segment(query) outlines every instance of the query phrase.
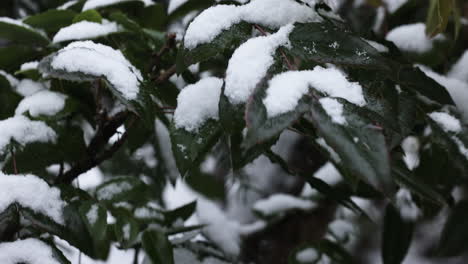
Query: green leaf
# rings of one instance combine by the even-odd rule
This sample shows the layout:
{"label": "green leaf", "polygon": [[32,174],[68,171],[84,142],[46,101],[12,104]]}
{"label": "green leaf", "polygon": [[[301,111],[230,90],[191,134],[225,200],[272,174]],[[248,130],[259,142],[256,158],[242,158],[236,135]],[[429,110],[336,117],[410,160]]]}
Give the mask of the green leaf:
{"label": "green leaf", "polygon": [[221,133],[221,128],[218,122],[213,120],[209,120],[201,126],[197,132],[191,132],[187,131],[183,128],[175,128],[174,124],[171,125],[170,132],[172,147],[177,166],[182,177],[190,170],[199,165],[205,155],[218,140]]}
{"label": "green leaf", "polygon": [[137,221],[133,217],[126,213],[120,212],[113,212],[113,214],[116,218],[116,222],[114,226],[114,232],[117,240],[123,248],[130,248],[134,244],[137,239],[139,232],[139,225]]}
{"label": "green leaf", "polygon": [[142,181],[135,177],[117,177],[102,184],[97,187],[95,193],[96,198],[100,201],[106,203],[112,203],[126,201],[133,201],[137,202],[142,201],[146,199],[145,195],[147,190],[147,187]]}
{"label": "green leaf", "polygon": [[15,111],[16,108],[21,99],[21,96],[14,92],[12,88],[9,83],[4,76],[0,74],[0,106],[1,104],[0,111],[0,120],[2,120],[10,117],[14,115]]}
{"label": "green leaf", "polygon": [[285,49],[285,52],[304,60],[308,61],[312,61],[316,63],[331,63],[339,65],[382,70],[388,70],[389,68],[384,57],[375,49],[362,39],[352,34],[349,30],[338,27],[329,22],[324,22],[320,23],[296,23],[294,28],[289,37],[291,45],[291,49]]}
{"label": "green leaf", "polygon": [[102,17],[99,13],[99,12],[93,9],[91,9],[78,14],[73,18],[72,23],[76,23],[82,21],[88,21],[92,22],[101,23],[102,21]]}
{"label": "green leaf", "polygon": [[2,212],[0,212],[0,241],[9,241],[13,240],[16,234],[20,228],[20,217],[16,203],[13,203]]}
{"label": "green leaf", "polygon": [[53,9],[39,14],[28,17],[23,22],[33,27],[40,28],[46,30],[46,32],[51,33],[56,32],[60,29],[69,25],[72,24],[72,21],[76,14],[74,11],[68,10],[57,10]]}
{"label": "green leaf", "polygon": [[224,52],[233,50],[239,46],[242,43],[251,37],[251,25],[245,22],[241,22],[232,26],[228,29],[220,33],[214,40],[209,43],[201,44],[190,50],[184,47],[180,48],[177,55],[177,73],[181,74],[187,67],[193,64],[204,61],[223,53]]}
{"label": "green leaf", "polygon": [[172,246],[167,237],[163,232],[156,230],[146,230],[142,236],[142,246],[152,263],[153,264],[174,264],[173,250]]}
{"label": "green leaf", "polygon": [[217,2],[213,0],[188,0],[178,7],[169,15],[168,20],[169,21],[173,21],[173,20],[184,16],[191,12],[195,11],[196,10],[200,10],[205,9],[212,6]]}
{"label": "green leaf", "polygon": [[102,241],[106,238],[107,220],[107,212],[104,207],[98,204],[91,201],[86,201],[79,207],[79,211],[81,216],[87,227],[90,233],[93,234],[93,238],[98,241]]}
{"label": "green leaf", "polygon": [[172,210],[164,213],[165,217],[164,217],[166,224],[167,225],[171,225],[176,221],[180,219],[185,221],[186,220],[192,216],[196,209],[197,205],[197,201],[196,200],[192,202]]}
{"label": "green leaf", "polygon": [[394,205],[388,204],[385,213],[384,222],[382,242],[382,258],[384,264],[398,264],[402,263],[407,253],[411,243],[414,225],[412,222],[409,222],[402,219],[399,212],[392,206]]}
{"label": "green leaf", "polygon": [[9,45],[11,46],[0,47],[0,68],[4,70],[10,71],[14,71],[18,69],[24,62],[28,61],[32,61],[41,56],[43,52],[38,50],[33,47],[25,45]]}
{"label": "green leaf", "polygon": [[335,124],[322,107],[318,101],[313,101],[311,113],[313,122],[320,136],[324,138],[327,144],[331,146],[338,154],[342,160],[337,165],[342,166],[366,182],[387,194],[391,193],[393,188],[393,184],[390,172],[390,168],[388,152],[384,136],[379,128],[372,126],[374,120],[369,117],[367,111],[351,104],[344,100],[336,98],[343,106],[344,117],[346,118],[347,124],[343,125]]}
{"label": "green leaf", "polygon": [[14,42],[19,43],[25,44],[33,46],[35,45],[42,46],[49,44],[49,39],[38,31],[34,29],[27,26],[20,25],[3,21],[0,21],[0,38],[6,39]]}
{"label": "green leaf", "polygon": [[466,228],[466,224],[468,220],[468,200],[462,200],[456,204],[454,208],[452,208],[443,228],[440,239],[438,251],[439,255],[447,257],[452,256],[457,256],[462,254],[466,252],[466,245],[468,242],[468,229]]}
{"label": "green leaf", "polygon": [[455,7],[455,0],[431,0],[427,17],[426,22],[426,33],[429,37],[433,37],[440,33],[444,32],[447,26],[449,18]]}

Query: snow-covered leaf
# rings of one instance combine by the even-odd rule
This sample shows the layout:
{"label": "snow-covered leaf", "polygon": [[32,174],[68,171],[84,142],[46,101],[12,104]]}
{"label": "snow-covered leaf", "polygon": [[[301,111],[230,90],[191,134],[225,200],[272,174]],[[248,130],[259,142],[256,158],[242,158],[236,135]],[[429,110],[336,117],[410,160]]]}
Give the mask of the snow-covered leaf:
{"label": "snow-covered leaf", "polygon": [[96,188],[95,195],[98,200],[102,202],[109,203],[119,202],[124,201],[141,201],[141,199],[144,195],[146,189],[146,185],[136,177],[119,177],[108,181],[102,184]]}
{"label": "snow-covered leaf", "polygon": [[20,43],[31,45],[36,45],[45,46],[50,42],[46,35],[19,20],[15,20],[7,17],[0,17],[0,37],[13,41]]}

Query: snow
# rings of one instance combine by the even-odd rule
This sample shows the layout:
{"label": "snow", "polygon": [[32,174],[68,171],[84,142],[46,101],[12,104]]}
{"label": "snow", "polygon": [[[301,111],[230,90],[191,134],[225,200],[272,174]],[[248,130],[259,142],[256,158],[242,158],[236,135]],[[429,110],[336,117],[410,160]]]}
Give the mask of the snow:
{"label": "snow", "polygon": [[341,159],[339,155],[334,150],[334,149],[329,146],[323,138],[318,138],[315,140],[317,144],[318,144],[326,150],[328,151],[332,160],[338,163],[341,162]]}
{"label": "snow", "polygon": [[314,173],[314,177],[322,180],[328,184],[331,185],[335,185],[342,181],[343,179],[342,175],[339,172],[336,168],[331,162],[327,162]]}
{"label": "snow", "polygon": [[458,133],[462,130],[460,122],[458,119],[447,113],[443,112],[433,112],[429,114],[429,117],[437,123],[442,127],[444,131],[449,132]]}
{"label": "snow", "polygon": [[1,22],[18,26],[26,28],[33,31],[37,31],[35,29],[28,25],[24,23],[20,20],[16,20],[8,17],[0,17],[0,22]]}
{"label": "snow", "polygon": [[285,211],[292,210],[296,210],[294,209],[306,211],[316,208],[316,204],[312,201],[299,198],[287,194],[283,194],[274,194],[267,198],[258,201],[254,203],[253,210],[257,211],[266,216],[270,216],[281,213]]}
{"label": "snow", "polygon": [[387,8],[389,12],[390,13],[394,13],[396,11],[408,1],[409,0],[383,0],[383,1]]}
{"label": "snow", "polygon": [[444,40],[445,38],[443,35],[439,34],[431,39],[426,35],[425,30],[426,28],[424,23],[417,23],[413,24],[402,25],[391,30],[386,36],[386,40],[391,41],[400,49],[408,52],[421,53],[425,53],[430,51],[433,47],[434,42]]}
{"label": "snow", "polygon": [[401,146],[404,152],[403,160],[409,170],[413,170],[418,167],[420,162],[419,151],[420,147],[420,143],[417,137],[411,136],[409,136],[403,140]]}
{"label": "snow", "polygon": [[68,72],[79,72],[91,75],[97,77],[105,76],[110,83],[120,92],[125,99],[130,100],[136,99],[139,92],[139,83],[143,79],[140,71],[133,66],[123,55],[120,50],[116,50],[108,46],[97,44],[91,41],[77,41],[70,44],[64,48],[58,51],[57,55],[53,59],[51,63],[52,68],[56,70],[64,70]]}
{"label": "snow", "polygon": [[86,213],[86,217],[88,221],[91,225],[93,225],[97,222],[98,218],[98,211],[99,207],[95,204],[93,204],[88,212]]}
{"label": "snow", "polygon": [[223,80],[215,77],[209,77],[200,80],[197,83],[186,86],[179,94],[177,100],[177,107],[174,113],[174,119],[175,127],[184,129],[191,132],[196,132],[203,123],[210,119],[218,120],[218,106]]}
{"label": "snow", "polygon": [[92,39],[108,35],[112,33],[118,32],[123,29],[115,22],[111,22],[107,20],[103,19],[101,23],[92,22],[88,21],[81,21],[60,29],[53,38],[53,43],[57,43],[65,41],[87,39]]}
{"label": "snow", "polygon": [[46,89],[46,87],[43,83],[34,81],[30,79],[22,79],[18,84],[16,87],[16,92],[25,97],[29,96],[41,90]]}
{"label": "snow", "polygon": [[429,77],[433,79],[441,85],[445,87],[454,101],[456,105],[461,112],[464,121],[468,123],[468,104],[465,102],[468,102],[468,83],[452,78],[444,76],[434,72],[429,68],[424,66],[418,65],[419,68]]}
{"label": "snow", "polygon": [[[293,110],[297,105],[300,98],[308,92],[310,87],[315,89],[330,96],[342,98],[347,100],[352,103],[362,106],[366,104],[362,91],[362,87],[357,82],[349,82],[341,71],[334,67],[324,68],[320,66],[316,66],[313,70],[297,71],[288,71],[275,76],[269,82],[269,86],[266,93],[266,96],[263,101],[267,111],[268,117],[273,117]],[[226,79],[226,92],[228,85]]]}
{"label": "snow", "polygon": [[47,90],[41,90],[29,96],[24,98],[18,105],[15,111],[15,115],[20,115],[24,113],[29,111],[29,114],[33,117],[37,117],[43,115],[48,116],[52,116],[58,113],[64,108],[65,104],[66,96],[60,93]]}
{"label": "snow", "polygon": [[113,182],[106,185],[96,191],[96,196],[98,200],[112,200],[115,196],[120,194],[123,192],[131,190],[133,187],[130,183],[123,181],[119,182]]}
{"label": "snow", "polygon": [[[453,65],[448,74],[448,77],[451,78],[459,80],[464,82],[468,82],[468,50],[466,50],[460,59]],[[464,92],[468,93],[468,89]]]}
{"label": "snow", "polygon": [[57,136],[55,132],[42,121],[32,121],[23,116],[16,116],[0,121],[0,153],[3,154],[9,150],[5,149],[12,139],[21,145],[25,145],[29,143],[36,142],[48,142],[55,143]]}
{"label": "snow", "polygon": [[73,0],[66,2],[55,9],[60,10],[65,10],[79,2],[78,0]]}
{"label": "snow", "polygon": [[464,144],[458,137],[454,136],[452,136],[452,140],[454,141],[458,148],[461,154],[467,159],[468,159],[468,149]]}
{"label": "snow", "polygon": [[219,5],[211,7],[205,10],[193,20],[187,29],[184,41],[184,46],[190,50],[201,44],[208,43],[214,40],[223,30],[227,30],[233,25],[242,21],[246,21],[250,23],[260,24],[269,28],[279,28],[288,24],[296,22],[318,21],[320,18],[313,9],[304,5],[298,3],[293,0],[254,0],[243,6],[225,5]]}
{"label": "snow", "polygon": [[249,40],[236,49],[229,61],[226,73],[226,77],[225,94],[232,104],[238,104],[245,103],[257,85],[266,74],[269,68],[274,62],[273,56],[277,48],[281,46],[288,46],[289,42],[288,36],[295,26],[291,25],[287,25],[278,30],[279,31],[268,36],[260,36]]}
{"label": "snow", "polygon": [[135,210],[134,214],[136,218],[141,219],[158,219],[162,220],[164,219],[164,215],[160,212],[153,208],[144,207],[140,207],[136,209]]}
{"label": "snow", "polygon": [[63,214],[63,210],[66,204],[61,199],[60,194],[60,190],[54,187],[50,187],[45,181],[36,176],[28,174],[29,175],[6,175],[0,172],[0,212],[3,212],[7,207],[13,203],[18,203],[22,206],[29,208],[36,212],[49,217],[56,222],[60,224],[64,224]]}
{"label": "snow", "polygon": [[90,10],[91,9],[95,9],[103,7],[120,3],[134,1],[138,1],[142,2],[145,6],[145,7],[154,4],[152,0],[90,0],[86,1],[83,7],[82,11]]}
{"label": "snow", "polygon": [[411,194],[407,189],[403,188],[401,188],[397,193],[395,198],[395,202],[396,206],[400,213],[400,216],[406,221],[415,221],[420,217],[422,213],[421,211],[417,206],[412,199]]}
{"label": "snow", "polygon": [[53,253],[51,248],[45,243],[38,239],[32,238],[28,238],[23,240],[17,240],[13,242],[4,242],[0,243],[0,263],[7,264],[25,263],[32,264],[41,264],[45,263],[52,264],[60,264],[60,262],[53,257]]}
{"label": "snow", "polygon": [[8,73],[2,70],[0,70],[0,75],[4,76],[9,83],[11,87],[15,87],[17,86],[19,82],[15,77]]}
{"label": "snow", "polygon": [[365,41],[375,49],[379,52],[381,53],[385,53],[389,52],[389,48],[382,44],[375,41],[370,40],[366,39],[362,39]]}
{"label": "snow", "polygon": [[135,159],[144,161],[146,165],[150,168],[154,168],[157,166],[158,162],[155,155],[155,151],[153,145],[149,143],[146,143],[146,144],[136,150],[135,150],[133,159],[134,158]]}
{"label": "snow", "polygon": [[167,9],[168,14],[171,14],[173,12],[188,1],[191,1],[189,0],[170,0],[168,7],[168,11]]}
{"label": "snow", "polygon": [[309,263],[313,262],[319,258],[320,257],[318,251],[313,248],[306,248],[296,253],[296,260],[301,263]]}
{"label": "snow", "polygon": [[35,70],[37,69],[39,62],[37,61],[30,61],[32,62],[27,62],[22,64],[20,67],[20,71]]}
{"label": "snow", "polygon": [[336,100],[337,99],[329,98],[321,98],[319,101],[321,105],[325,111],[331,118],[333,123],[335,123],[341,125],[345,125],[348,123],[343,115],[343,105]]}

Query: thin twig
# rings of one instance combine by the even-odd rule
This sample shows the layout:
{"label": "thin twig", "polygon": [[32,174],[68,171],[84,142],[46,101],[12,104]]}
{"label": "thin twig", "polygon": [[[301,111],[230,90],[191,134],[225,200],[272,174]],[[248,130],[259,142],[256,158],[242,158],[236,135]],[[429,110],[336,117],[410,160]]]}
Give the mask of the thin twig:
{"label": "thin twig", "polygon": [[13,170],[14,174],[18,174],[18,171],[17,166],[15,153],[12,147],[10,151],[11,151],[11,152],[13,163]]}

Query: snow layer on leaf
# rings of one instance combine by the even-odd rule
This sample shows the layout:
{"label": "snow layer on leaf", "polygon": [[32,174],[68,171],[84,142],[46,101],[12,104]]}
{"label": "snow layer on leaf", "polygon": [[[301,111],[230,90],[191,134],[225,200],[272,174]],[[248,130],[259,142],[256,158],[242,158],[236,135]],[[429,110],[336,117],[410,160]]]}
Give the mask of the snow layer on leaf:
{"label": "snow layer on leaf", "polygon": [[123,181],[121,182],[113,182],[106,185],[101,188],[97,189],[96,196],[98,200],[110,200],[114,199],[114,197],[122,193],[123,192],[131,190],[133,187],[130,183]]}
{"label": "snow layer on leaf", "polygon": [[23,116],[16,116],[0,121],[0,153],[4,154],[7,150],[4,148],[11,142],[9,141],[14,140],[19,144],[23,145],[34,142],[55,142],[57,136],[54,130],[47,126],[44,122],[40,121],[32,121]]}
{"label": "snow layer on leaf", "polygon": [[190,0],[170,0],[168,7],[168,11],[167,9],[168,14],[170,14],[184,4],[188,1]]}
{"label": "snow layer on leaf", "polygon": [[[451,78],[457,79],[464,82],[468,82],[468,50],[466,50],[462,56],[452,67],[448,74],[448,77]],[[468,89],[466,92],[468,95]]]}
{"label": "snow layer on leaf", "polygon": [[389,51],[388,47],[387,47],[384,45],[375,41],[370,40],[366,39],[362,39],[365,41],[379,52],[384,53],[385,53]]}
{"label": "snow layer on leaf", "polygon": [[260,36],[249,40],[236,49],[229,61],[226,73],[226,83],[224,92],[231,103],[236,104],[245,103],[257,85],[266,74],[269,68],[274,62],[273,56],[277,48],[281,46],[285,46],[289,45],[289,33],[293,30],[294,26],[292,25],[287,25],[278,30],[279,31],[268,36]]}
{"label": "snow layer on leaf", "polygon": [[340,125],[344,125],[347,123],[345,118],[343,114],[343,105],[335,99],[331,98],[321,98],[319,101],[322,107],[325,111],[331,118],[333,123],[336,123]]}
{"label": "snow layer on leaf", "polygon": [[32,62],[27,62],[22,64],[20,67],[20,71],[32,70],[36,70],[38,67],[39,62],[37,61],[30,61]]}
{"label": "snow layer on leaf", "polygon": [[296,253],[296,260],[301,263],[311,263],[317,260],[320,256],[316,249],[312,248],[306,248]]}
{"label": "snow layer on leaf", "polygon": [[184,46],[190,50],[201,44],[210,42],[224,30],[228,29],[233,25],[242,21],[259,24],[271,28],[278,28],[295,22],[318,21],[320,18],[312,8],[301,4],[293,0],[254,0],[243,6],[225,5],[218,5],[205,10],[193,20],[187,29],[184,41]]}
{"label": "snow layer on leaf", "polygon": [[177,107],[174,113],[174,122],[176,128],[183,128],[188,131],[192,132],[196,132],[201,125],[209,119],[218,120],[218,107],[221,90],[223,84],[223,80],[215,77],[209,77],[200,80],[197,83],[186,86],[179,94],[177,100]]}
{"label": "snow layer on leaf", "polygon": [[416,221],[421,215],[421,211],[412,199],[411,193],[406,189],[405,188],[401,188],[397,193],[395,199],[396,206],[399,211],[402,218],[403,219],[407,221]]}
{"label": "snow layer on leaf", "polygon": [[99,23],[87,21],[81,21],[60,29],[53,38],[53,43],[56,43],[65,41],[87,39],[93,39],[99,37],[104,36],[120,31],[121,27],[117,23],[113,22],[103,19],[102,23]]}
{"label": "snow layer on leaf", "polygon": [[49,217],[59,224],[64,224],[63,214],[63,210],[66,204],[60,197],[60,190],[54,187],[50,187],[45,181],[38,177],[33,175],[6,175],[0,172],[0,212],[3,212],[7,207],[13,203],[18,203],[22,206],[29,208],[38,213],[40,213]]}
{"label": "snow layer on leaf", "polygon": [[0,263],[5,264],[27,263],[30,264],[60,264],[60,262],[53,258],[53,253],[51,248],[45,243],[38,239],[32,238],[28,238],[23,240],[17,240],[13,242],[4,242],[0,243]]}
{"label": "snow layer on leaf", "polygon": [[98,211],[99,207],[97,205],[93,204],[88,212],[86,213],[86,217],[88,221],[91,225],[93,225],[97,222],[98,218]]}
{"label": "snow layer on leaf", "polygon": [[426,26],[422,23],[416,23],[412,24],[402,25],[391,30],[386,36],[386,40],[391,41],[400,49],[408,52],[423,53],[430,51],[433,47],[434,42],[443,40],[446,38],[440,34],[432,38],[427,37],[425,32]]}
{"label": "snow layer on leaf", "polygon": [[51,63],[52,68],[56,70],[63,70],[69,72],[80,72],[98,77],[105,76],[110,83],[128,100],[132,100],[136,99],[139,91],[139,84],[142,79],[140,71],[133,66],[123,55],[120,50],[116,50],[108,46],[97,44],[91,41],[78,41],[70,44],[64,48],[58,51],[57,55],[53,59]]}
{"label": "snow layer on leaf", "polygon": [[2,70],[0,70],[0,75],[4,76],[7,80],[9,83],[11,87],[16,87],[18,85],[19,81],[15,77],[8,73]]}
{"label": "snow layer on leaf", "polygon": [[20,20],[13,19],[8,17],[0,17],[0,22],[2,22],[15,25],[26,28],[33,31],[37,31],[36,30],[27,24],[24,23]]}
{"label": "snow layer on leaf", "polygon": [[348,81],[342,72],[335,68],[324,68],[320,66],[316,66],[313,70],[299,71],[291,71],[279,74],[269,81],[269,86],[266,93],[266,97],[262,100],[265,106],[269,117],[273,117],[293,110],[297,106],[299,99],[309,91],[309,88],[313,88],[332,97],[337,97],[345,99],[352,103],[362,106],[366,104],[362,91],[362,87],[357,83]]}
{"label": "snow layer on leaf", "polygon": [[334,161],[338,163],[341,162],[341,159],[338,153],[336,153],[334,149],[328,145],[324,139],[322,138],[318,138],[315,140],[317,144],[318,144],[322,147],[329,152],[330,156]]}
{"label": "snow layer on leaf", "polygon": [[145,6],[149,6],[155,3],[151,0],[89,0],[87,1],[86,1],[83,7],[82,11],[85,11],[90,9],[94,9],[107,6],[125,2],[135,1],[139,1],[143,3]]}
{"label": "snow layer on leaf", "polygon": [[429,117],[437,123],[442,127],[444,131],[448,132],[459,133],[461,130],[461,125],[459,120],[451,115],[447,113],[443,112],[433,112],[429,114]]}
{"label": "snow layer on leaf", "polygon": [[52,116],[58,113],[64,108],[65,104],[66,96],[60,93],[47,90],[44,90],[37,92],[30,96],[24,98],[18,105],[15,111],[15,115],[20,115],[28,111],[32,117],[36,117],[42,115],[48,116]]}
{"label": "snow layer on leaf", "polygon": [[43,83],[34,81],[30,79],[24,79],[20,81],[16,87],[16,92],[24,97],[30,96],[31,95],[39,91],[46,89],[46,87]]}
{"label": "snow layer on leaf", "polygon": [[429,77],[433,79],[441,85],[445,87],[454,101],[456,105],[462,113],[463,120],[468,123],[468,104],[465,102],[468,102],[468,83],[461,81],[457,79],[446,77],[437,73],[433,72],[430,68],[424,66],[418,65],[419,68]]}
{"label": "snow layer on leaf", "polygon": [[73,0],[66,2],[55,9],[60,10],[65,10],[77,3],[80,1],[77,0]]}
{"label": "snow layer on leaf", "polygon": [[299,198],[286,194],[274,194],[267,198],[259,201],[255,202],[253,209],[261,213],[266,216],[270,216],[281,213],[285,211],[292,210],[300,210],[307,211],[316,208],[317,205],[312,201]]}
{"label": "snow layer on leaf", "polygon": [[403,160],[409,170],[413,170],[419,166],[420,160],[419,154],[420,144],[418,138],[413,136],[409,136],[403,140],[401,146],[404,152]]}

